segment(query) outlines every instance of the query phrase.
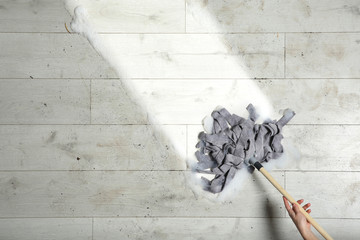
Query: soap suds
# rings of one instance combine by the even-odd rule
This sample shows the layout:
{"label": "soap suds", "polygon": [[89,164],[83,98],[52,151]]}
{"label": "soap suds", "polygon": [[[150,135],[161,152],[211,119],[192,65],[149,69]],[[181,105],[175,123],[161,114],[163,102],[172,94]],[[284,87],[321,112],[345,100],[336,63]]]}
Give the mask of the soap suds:
{"label": "soap suds", "polygon": [[[114,68],[118,75],[124,77],[125,72],[119,64],[118,59],[116,59],[114,55],[111,54],[111,51],[100,36],[95,30],[91,21],[89,15],[87,11],[83,6],[79,5],[79,6],[74,7],[74,13],[70,26],[73,31],[81,35],[86,38],[96,51]],[[71,5],[69,4],[73,1],[67,1],[67,5]]]}
{"label": "soap suds", "polygon": [[[178,71],[188,66],[171,63],[165,59],[177,59],[177,55],[187,56],[198,39],[191,36],[179,40],[186,40],[181,47],[177,47],[179,42],[178,36],[149,34],[129,35],[97,34],[101,30],[94,27],[99,26],[106,21],[109,30],[116,20],[97,14],[101,6],[110,8],[114,1],[102,1],[94,5],[92,1],[72,0],[66,0],[66,7],[72,16],[71,29],[85,37],[93,47],[112,67],[121,79],[118,79],[130,101],[144,110],[147,114],[147,122],[155,125],[172,124],[194,124],[199,123],[208,110],[219,104],[226,106],[229,110],[242,114],[244,104],[252,101],[257,108],[260,117],[263,121],[274,112],[269,99],[262,92],[253,80],[249,79],[247,72],[244,68],[245,64],[239,64],[239,55],[226,55],[227,70],[237,75],[242,75],[241,80],[226,80],[221,82],[213,80],[182,81],[181,76],[177,76],[180,80],[162,81],[143,79],[139,80],[139,71],[141,76],[150,76],[161,74],[161,79],[167,80],[169,71]],[[218,35],[205,37],[206,45],[202,44],[201,51],[209,52],[218,51],[223,52],[226,48]],[[184,159],[189,159],[193,156],[188,156],[176,134],[158,127],[159,131],[165,134],[180,156]],[[163,51],[163,63],[155,54]],[[211,119],[204,119],[204,125],[211,125]],[[189,102],[195,96],[198,101]],[[121,110],[115,107],[114,112]]]}

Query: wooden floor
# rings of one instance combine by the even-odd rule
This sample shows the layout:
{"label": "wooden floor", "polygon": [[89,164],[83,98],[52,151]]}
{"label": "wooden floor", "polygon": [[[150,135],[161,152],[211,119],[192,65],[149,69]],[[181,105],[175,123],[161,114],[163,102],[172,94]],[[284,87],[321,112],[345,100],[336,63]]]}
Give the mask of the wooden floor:
{"label": "wooden floor", "polygon": [[[83,36],[65,31],[65,23],[69,26],[71,17],[60,0],[2,0],[0,7],[0,239],[96,239],[300,239],[295,227],[287,215],[280,194],[256,171],[243,188],[233,199],[223,202],[210,200],[189,186],[190,173],[187,169],[186,158],[192,158],[202,118],[218,105],[222,105],[237,113],[244,110],[250,98],[260,105],[263,98],[274,108],[273,117],[279,117],[278,109],[292,108],[298,114],[284,130],[286,146],[293,156],[285,167],[272,171],[273,176],[297,199],[304,198],[312,203],[312,216],[336,239],[357,239],[360,233],[360,67],[360,3],[356,0],[263,1],[172,0],[138,1],[126,0],[80,1],[87,10],[104,44],[111,47],[114,62],[106,62]],[[123,85],[114,67],[120,66],[136,92],[131,92]],[[160,123],[157,127],[149,124],[149,118],[157,118]]]}

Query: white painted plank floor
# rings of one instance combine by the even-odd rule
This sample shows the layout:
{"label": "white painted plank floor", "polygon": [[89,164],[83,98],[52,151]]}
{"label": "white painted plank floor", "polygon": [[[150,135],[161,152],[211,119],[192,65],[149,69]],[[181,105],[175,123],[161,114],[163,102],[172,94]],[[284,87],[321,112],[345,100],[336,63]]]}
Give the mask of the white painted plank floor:
{"label": "white painted plank floor", "polygon": [[[360,219],[360,87],[360,2],[356,0],[302,1],[177,0],[170,1],[90,0],[68,1],[69,13],[60,0],[0,0],[0,239],[243,239],[301,239],[282,205],[281,195],[257,172],[233,198],[222,203],[211,199],[190,187],[186,159],[193,156],[202,118],[220,104],[241,116],[250,100],[258,107],[272,106],[270,113],[273,118],[280,117],[279,111],[291,107],[297,114],[284,131],[284,144],[291,153],[287,164],[271,173],[296,198],[304,198],[312,203],[312,214],[335,239],[358,239]],[[77,3],[85,6],[102,43],[112,51],[112,62],[106,62],[85,37],[65,30],[65,22],[70,30],[71,15]],[[125,72],[117,72],[113,67],[120,67]],[[148,124],[156,118],[157,125]]]}

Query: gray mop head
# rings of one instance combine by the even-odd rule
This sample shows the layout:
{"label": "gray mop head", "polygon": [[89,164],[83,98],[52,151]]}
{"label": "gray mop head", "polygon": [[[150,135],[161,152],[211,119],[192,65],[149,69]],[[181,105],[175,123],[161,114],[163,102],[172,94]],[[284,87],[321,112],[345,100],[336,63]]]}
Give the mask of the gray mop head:
{"label": "gray mop head", "polygon": [[234,177],[237,170],[248,166],[245,161],[254,156],[260,163],[272,159],[279,158],[283,152],[281,141],[283,137],[281,133],[282,127],[288,123],[296,113],[289,109],[285,110],[284,114],[280,120],[267,120],[260,124],[255,124],[258,116],[252,104],[249,104],[247,108],[249,115],[248,119],[243,118],[234,114],[231,115],[225,108],[213,111],[211,115],[214,120],[213,125],[212,133],[201,132],[198,137],[199,141],[196,146],[199,150],[195,154],[198,161],[194,169],[197,172],[214,174],[215,176],[211,181],[205,178],[202,178],[204,182],[204,189],[213,193],[221,192],[224,188]]}

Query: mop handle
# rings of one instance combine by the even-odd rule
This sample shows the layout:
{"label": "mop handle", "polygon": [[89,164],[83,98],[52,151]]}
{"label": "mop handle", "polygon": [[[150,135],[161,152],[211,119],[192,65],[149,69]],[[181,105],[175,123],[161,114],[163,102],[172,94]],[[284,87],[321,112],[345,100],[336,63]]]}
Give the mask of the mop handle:
{"label": "mop handle", "polygon": [[294,198],[278,183],[262,165],[258,162],[257,161],[254,165],[268,180],[279,192],[293,204],[297,204],[298,205],[301,212],[312,225],[325,239],[329,240],[333,240],[333,239],[311,216],[304,210],[302,206],[301,207]]}

